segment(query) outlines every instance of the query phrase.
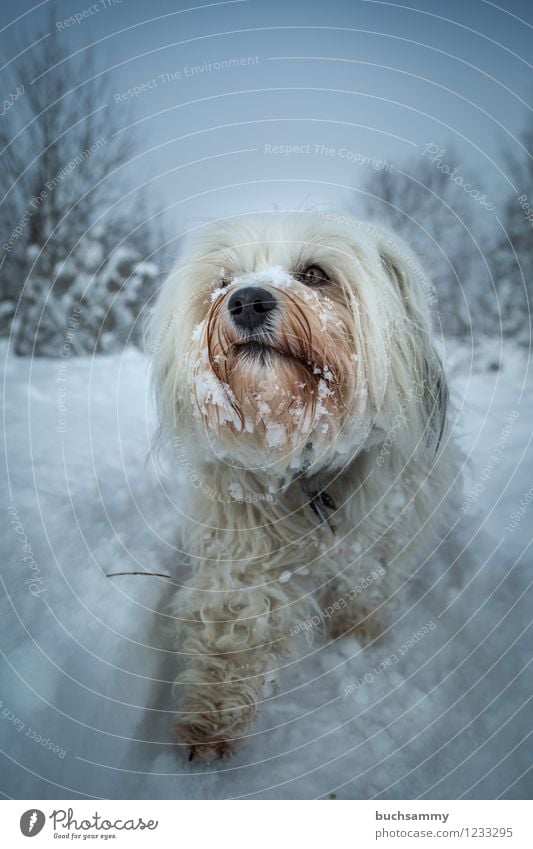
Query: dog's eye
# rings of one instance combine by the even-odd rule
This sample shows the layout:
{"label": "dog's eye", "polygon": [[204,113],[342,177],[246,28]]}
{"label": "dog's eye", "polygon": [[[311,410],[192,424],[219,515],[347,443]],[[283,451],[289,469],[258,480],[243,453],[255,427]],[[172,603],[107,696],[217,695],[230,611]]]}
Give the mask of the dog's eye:
{"label": "dog's eye", "polygon": [[320,266],[316,265],[311,265],[302,272],[296,274],[295,276],[298,281],[310,286],[320,286],[327,285],[332,281]]}

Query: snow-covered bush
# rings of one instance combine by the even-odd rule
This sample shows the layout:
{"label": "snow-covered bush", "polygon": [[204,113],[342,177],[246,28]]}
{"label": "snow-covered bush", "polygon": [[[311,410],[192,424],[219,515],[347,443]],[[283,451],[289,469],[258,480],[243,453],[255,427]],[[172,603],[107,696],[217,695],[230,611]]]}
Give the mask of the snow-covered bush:
{"label": "snow-covered bush", "polygon": [[32,269],[27,277],[11,328],[15,352],[19,355],[31,355],[56,357],[115,351],[127,345],[142,346],[143,311],[155,289],[161,271],[155,263],[144,260],[133,246],[126,244],[119,245],[106,256],[100,232],[97,230],[83,240],[71,256],[57,263],[50,279],[40,269],[39,258],[32,246],[28,250],[28,259]]}

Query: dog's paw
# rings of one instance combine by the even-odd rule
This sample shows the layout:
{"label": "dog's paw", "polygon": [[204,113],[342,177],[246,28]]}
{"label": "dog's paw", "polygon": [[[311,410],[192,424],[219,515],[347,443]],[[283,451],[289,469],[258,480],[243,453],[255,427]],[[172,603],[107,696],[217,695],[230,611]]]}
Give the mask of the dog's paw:
{"label": "dog's paw", "polygon": [[223,740],[195,744],[188,747],[188,761],[203,761],[226,760],[232,757],[239,741],[231,740]]}
{"label": "dog's paw", "polygon": [[257,691],[248,685],[238,686],[233,684],[201,688],[195,699],[187,695],[181,705],[182,718],[175,725],[179,744],[189,750],[189,760],[228,759],[244,741],[257,712]]}
{"label": "dog's paw", "polygon": [[[177,742],[187,755],[189,761],[211,761],[221,759],[229,759],[242,742],[243,738],[231,737],[229,733],[225,738],[222,734],[206,733],[205,724],[199,716],[199,722],[190,724],[182,723],[176,723],[175,728],[177,736]],[[211,719],[207,718],[209,724]]]}

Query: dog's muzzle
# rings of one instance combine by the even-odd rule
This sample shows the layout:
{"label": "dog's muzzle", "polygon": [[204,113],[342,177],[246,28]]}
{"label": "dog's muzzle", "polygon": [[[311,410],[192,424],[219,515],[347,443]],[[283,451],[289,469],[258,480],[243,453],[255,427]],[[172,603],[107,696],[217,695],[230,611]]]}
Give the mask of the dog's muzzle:
{"label": "dog's muzzle", "polygon": [[267,319],[277,307],[277,302],[274,296],[266,289],[255,286],[248,286],[237,289],[230,297],[228,303],[228,310],[235,325],[241,330],[250,332],[261,328]]}

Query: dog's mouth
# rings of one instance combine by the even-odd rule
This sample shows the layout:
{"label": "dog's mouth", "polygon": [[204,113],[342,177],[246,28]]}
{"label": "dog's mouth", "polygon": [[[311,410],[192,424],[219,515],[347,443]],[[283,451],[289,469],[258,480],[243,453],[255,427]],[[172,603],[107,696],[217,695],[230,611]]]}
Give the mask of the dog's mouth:
{"label": "dog's mouth", "polygon": [[285,348],[275,346],[269,341],[264,341],[257,339],[250,339],[245,341],[234,343],[233,349],[236,357],[246,362],[263,367],[285,364],[290,365],[298,370],[298,380],[307,380],[310,376],[312,381],[316,381],[316,376],[322,372],[314,360],[299,355]]}
{"label": "dog's mouth", "polygon": [[239,355],[248,357],[263,363],[276,357],[300,361],[297,357],[268,343],[257,340],[249,340],[244,342],[235,344],[234,348],[236,353]]}

